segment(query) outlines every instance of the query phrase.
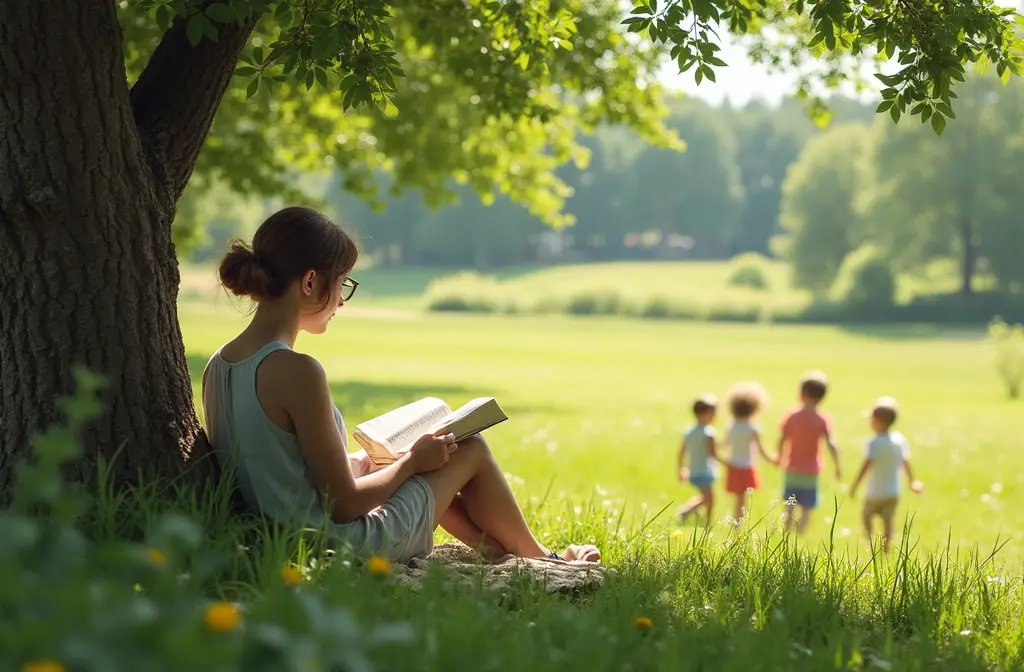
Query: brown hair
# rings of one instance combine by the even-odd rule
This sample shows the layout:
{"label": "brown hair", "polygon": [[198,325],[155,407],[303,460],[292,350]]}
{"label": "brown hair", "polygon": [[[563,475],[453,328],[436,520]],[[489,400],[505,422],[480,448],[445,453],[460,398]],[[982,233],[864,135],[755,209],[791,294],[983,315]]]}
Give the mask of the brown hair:
{"label": "brown hair", "polygon": [[717,399],[714,395],[706,394],[697,398],[692,405],[692,411],[695,416],[698,416],[706,412],[717,408]]}
{"label": "brown hair", "polygon": [[810,371],[803,375],[800,382],[800,394],[810,399],[817,402],[822,400],[826,396],[827,390],[827,377],[822,371]]}
{"label": "brown hair", "polygon": [[280,210],[268,217],[255,232],[251,246],[240,239],[233,240],[219,267],[219,276],[223,285],[236,296],[248,296],[258,300],[274,300],[284,295],[291,283],[309,270],[314,270],[319,277],[325,279],[320,290],[326,305],[331,295],[331,284],[352,270],[358,257],[358,246],[344,229],[315,209],[299,206],[291,206]]}
{"label": "brown hair", "polygon": [[755,382],[743,382],[736,385],[731,389],[728,396],[730,410],[733,416],[738,419],[748,419],[757,413],[767,401],[767,395],[763,387]]}
{"label": "brown hair", "polygon": [[888,428],[895,423],[898,416],[898,407],[895,399],[888,397],[882,397],[874,402],[871,409],[871,417],[880,421]]}

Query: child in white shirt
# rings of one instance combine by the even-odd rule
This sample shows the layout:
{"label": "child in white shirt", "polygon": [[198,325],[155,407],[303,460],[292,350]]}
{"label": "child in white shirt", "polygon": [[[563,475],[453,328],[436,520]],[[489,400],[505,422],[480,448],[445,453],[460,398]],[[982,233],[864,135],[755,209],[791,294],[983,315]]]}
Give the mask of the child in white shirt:
{"label": "child in white shirt", "polygon": [[864,462],[850,490],[851,498],[864,477],[870,472],[862,514],[865,531],[870,542],[872,535],[873,518],[877,516],[883,520],[884,534],[882,541],[883,552],[888,552],[893,534],[893,522],[900,495],[900,471],[902,467],[906,474],[913,492],[920,494],[923,489],[923,483],[915,479],[909,459],[910,453],[908,442],[901,433],[892,429],[898,415],[897,401],[891,397],[883,397],[875,401],[868,413],[874,436],[867,444]]}
{"label": "child in white shirt", "polygon": [[748,492],[759,489],[761,481],[757,464],[758,454],[772,464],[778,464],[778,458],[768,455],[764,448],[759,428],[754,422],[755,416],[761,411],[767,400],[767,394],[760,384],[753,382],[744,382],[734,386],[727,396],[732,419],[726,429],[726,481],[725,488],[728,493],[735,495],[734,521],[738,524],[743,518],[747,505]]}
{"label": "child in white shirt", "polygon": [[683,522],[692,512],[701,507],[706,511],[708,524],[711,523],[714,504],[713,487],[717,476],[716,433],[713,425],[717,408],[717,398],[707,393],[695,400],[691,408],[695,421],[685,429],[680,444],[677,459],[677,470],[679,479],[682,483],[687,481],[700,492],[689,500],[678,512]]}

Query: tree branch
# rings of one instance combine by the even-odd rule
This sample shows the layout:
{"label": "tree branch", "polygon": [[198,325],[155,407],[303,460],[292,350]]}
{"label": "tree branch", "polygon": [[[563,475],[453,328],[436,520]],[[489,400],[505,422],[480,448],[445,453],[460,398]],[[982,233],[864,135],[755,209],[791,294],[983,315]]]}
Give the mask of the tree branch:
{"label": "tree branch", "polygon": [[217,24],[217,41],[204,36],[194,48],[186,37],[187,20],[179,16],[164,36],[132,90],[130,98],[139,135],[146,150],[159,194],[172,206],[183,192],[246,41],[260,17],[255,14],[244,20],[228,24]]}

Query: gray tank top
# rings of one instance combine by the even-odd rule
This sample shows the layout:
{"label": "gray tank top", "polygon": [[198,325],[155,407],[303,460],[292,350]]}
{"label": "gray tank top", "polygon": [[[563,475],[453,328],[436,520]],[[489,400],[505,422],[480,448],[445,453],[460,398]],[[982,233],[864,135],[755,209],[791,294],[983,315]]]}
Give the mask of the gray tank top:
{"label": "gray tank top", "polygon": [[[207,428],[214,451],[221,465],[234,473],[241,494],[250,508],[278,522],[317,527],[325,522],[332,527],[324,499],[310,475],[296,435],[280,428],[267,416],[257,396],[256,377],[258,367],[269,354],[278,350],[290,350],[287,344],[272,340],[243,361],[229,362],[222,358],[220,348],[207,363],[203,399]],[[334,406],[335,419],[347,451],[347,433],[342,413]]]}

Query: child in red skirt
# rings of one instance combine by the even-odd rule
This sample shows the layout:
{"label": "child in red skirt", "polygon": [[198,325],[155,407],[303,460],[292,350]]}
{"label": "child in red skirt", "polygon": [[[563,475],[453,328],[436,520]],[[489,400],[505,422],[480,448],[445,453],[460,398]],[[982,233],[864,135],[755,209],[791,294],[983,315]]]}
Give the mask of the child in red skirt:
{"label": "child in red skirt", "polygon": [[768,455],[764,449],[759,430],[752,420],[763,407],[766,402],[767,396],[762,385],[752,382],[743,382],[733,387],[728,396],[728,404],[732,418],[726,429],[725,446],[726,460],[726,492],[736,495],[735,513],[734,518],[737,525],[742,519],[747,506],[748,491],[760,489],[760,478],[757,468],[757,452],[769,463],[778,465],[778,458]]}

